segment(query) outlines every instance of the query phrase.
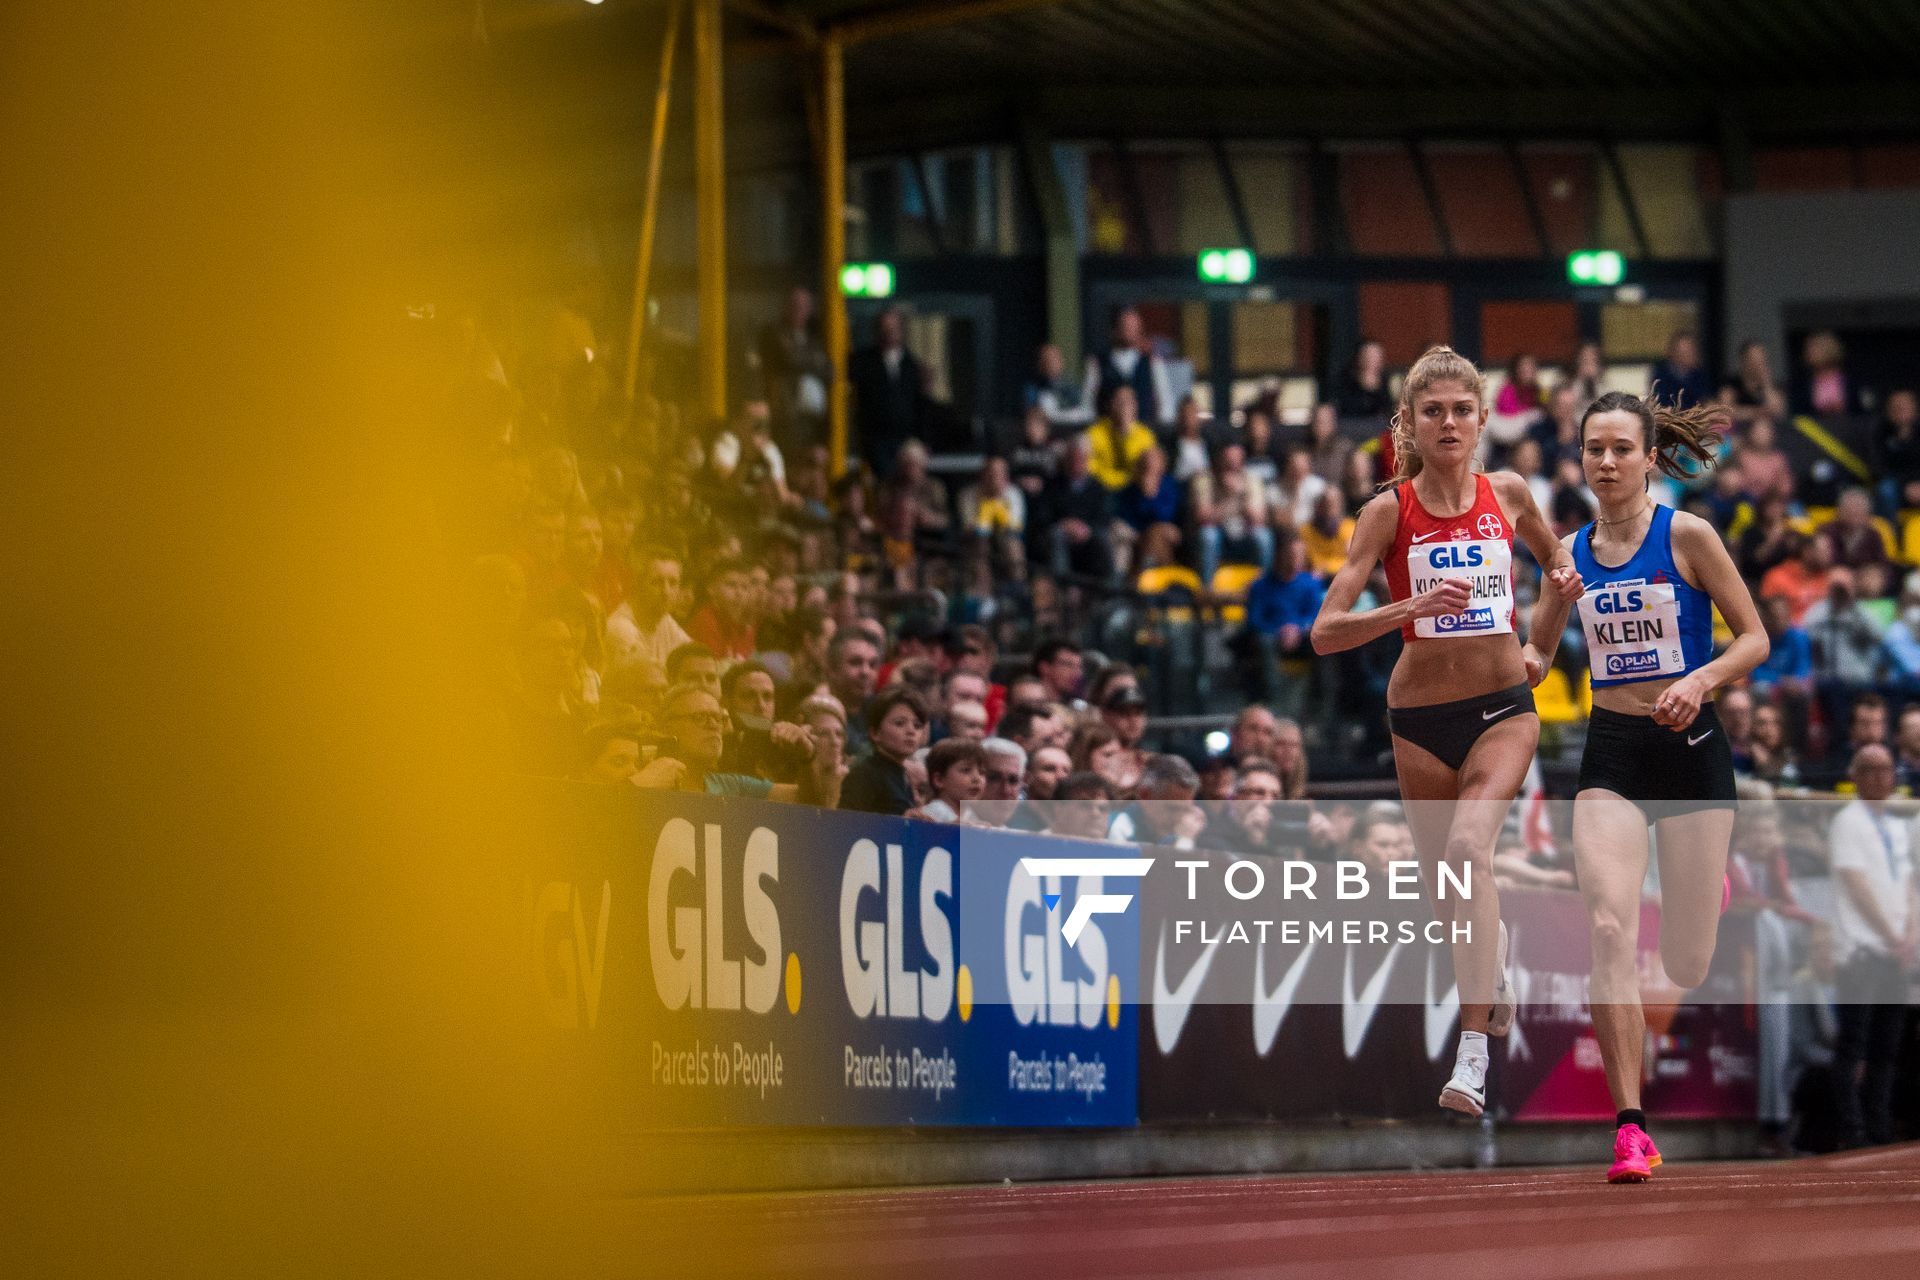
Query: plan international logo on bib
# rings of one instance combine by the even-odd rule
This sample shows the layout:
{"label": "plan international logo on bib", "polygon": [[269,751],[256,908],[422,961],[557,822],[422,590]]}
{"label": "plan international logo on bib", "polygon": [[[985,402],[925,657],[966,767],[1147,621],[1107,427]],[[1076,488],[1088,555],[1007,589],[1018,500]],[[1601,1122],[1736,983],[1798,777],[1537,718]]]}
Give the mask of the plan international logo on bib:
{"label": "plan international logo on bib", "polygon": [[1434,619],[1437,632],[1444,633],[1489,630],[1495,626],[1493,610],[1489,607],[1471,608],[1459,614],[1439,615]]}
{"label": "plan international logo on bib", "polygon": [[1605,659],[1606,677],[1617,677],[1659,672],[1660,660],[1657,651],[1652,649],[1636,652],[1607,654]]}

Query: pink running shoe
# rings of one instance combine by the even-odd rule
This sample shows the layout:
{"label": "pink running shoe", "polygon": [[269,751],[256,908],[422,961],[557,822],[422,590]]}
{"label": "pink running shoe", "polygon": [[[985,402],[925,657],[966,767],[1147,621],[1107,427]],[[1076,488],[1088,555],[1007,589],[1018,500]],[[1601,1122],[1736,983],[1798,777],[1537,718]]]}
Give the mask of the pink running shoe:
{"label": "pink running shoe", "polygon": [[1619,1127],[1614,1144],[1615,1161],[1606,1175],[1609,1183],[1644,1182],[1650,1180],[1653,1170],[1663,1162],[1650,1136],[1637,1125],[1629,1123]]}

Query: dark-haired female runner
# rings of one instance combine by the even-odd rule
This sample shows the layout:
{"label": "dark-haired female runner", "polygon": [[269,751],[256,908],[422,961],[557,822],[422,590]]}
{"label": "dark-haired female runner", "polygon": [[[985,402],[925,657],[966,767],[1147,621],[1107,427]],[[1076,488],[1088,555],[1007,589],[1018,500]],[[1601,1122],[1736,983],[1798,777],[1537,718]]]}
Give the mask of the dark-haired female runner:
{"label": "dark-haired female runner", "polygon": [[[1661,1160],[1640,1105],[1645,1026],[1636,965],[1642,887],[1649,860],[1648,825],[1656,831],[1661,893],[1660,954],[1669,979],[1684,989],[1696,986],[1706,977],[1726,899],[1725,871],[1734,817],[1735,785],[1731,749],[1710,701],[1714,691],[1744,677],[1768,656],[1769,641],[1749,592],[1717,531],[1706,520],[1656,504],[1649,493],[1653,472],[1685,478],[1693,465],[1712,466],[1724,411],[1719,405],[1674,410],[1624,393],[1607,393],[1586,409],[1581,425],[1583,469],[1600,507],[1598,518],[1564,540],[1588,589],[1579,604],[1591,667],[1594,704],[1574,802],[1573,826],[1577,871],[1591,933],[1590,1006],[1610,1092],[1618,1112],[1610,1182],[1644,1182]],[[1544,595],[1532,618],[1537,650],[1550,661],[1567,613],[1566,601]],[[1717,606],[1735,639],[1716,659],[1712,651],[1713,610]]]}

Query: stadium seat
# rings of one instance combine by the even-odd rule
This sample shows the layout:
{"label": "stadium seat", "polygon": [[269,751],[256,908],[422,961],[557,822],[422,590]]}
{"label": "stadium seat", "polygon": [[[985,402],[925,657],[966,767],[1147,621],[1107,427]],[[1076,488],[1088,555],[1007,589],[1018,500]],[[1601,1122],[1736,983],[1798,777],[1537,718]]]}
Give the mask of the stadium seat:
{"label": "stadium seat", "polygon": [[1738,504],[1725,532],[1724,539],[1730,546],[1736,543],[1757,516],[1752,503],[1743,500]]}
{"label": "stadium seat", "polygon": [[1245,618],[1244,596],[1251,583],[1258,578],[1261,571],[1257,566],[1241,564],[1224,564],[1215,571],[1210,586],[1212,592],[1216,597],[1231,598],[1236,602],[1227,604],[1222,608],[1221,615],[1223,620],[1230,623],[1241,623]]}
{"label": "stadium seat", "polygon": [[1550,668],[1541,683],[1534,690],[1536,710],[1542,723],[1558,725],[1576,723],[1581,719],[1581,712],[1573,697],[1569,680],[1562,668]]}
{"label": "stadium seat", "polygon": [[1171,622],[1191,622],[1195,616],[1194,605],[1203,594],[1203,586],[1196,572],[1182,565],[1164,565],[1144,569],[1136,578],[1135,589],[1143,596],[1165,598],[1149,602]]}
{"label": "stadium seat", "polygon": [[1198,575],[1192,570],[1182,565],[1165,565],[1148,568],[1140,573],[1136,581],[1136,590],[1144,595],[1160,595],[1171,591],[1184,590],[1198,597],[1204,590]]}
{"label": "stadium seat", "polygon": [[1831,506],[1807,506],[1803,515],[1790,521],[1797,532],[1810,535],[1833,519],[1836,509]]}
{"label": "stadium seat", "polygon": [[1920,511],[1905,511],[1901,513],[1902,525],[1900,559],[1910,565],[1920,565]]}

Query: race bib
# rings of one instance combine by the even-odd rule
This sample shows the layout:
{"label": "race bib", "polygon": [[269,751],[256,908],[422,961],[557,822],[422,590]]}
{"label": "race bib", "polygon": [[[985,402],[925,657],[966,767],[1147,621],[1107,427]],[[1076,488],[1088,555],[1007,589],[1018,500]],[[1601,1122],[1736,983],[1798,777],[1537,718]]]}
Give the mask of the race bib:
{"label": "race bib", "polygon": [[1408,550],[1408,569],[1412,595],[1417,596],[1450,579],[1466,580],[1472,590],[1468,607],[1460,613],[1415,619],[1415,635],[1424,639],[1512,633],[1513,598],[1511,572],[1511,545],[1503,540],[1463,541],[1435,541],[1413,544]]}
{"label": "race bib", "polygon": [[1588,590],[1578,603],[1594,676],[1597,680],[1640,680],[1682,675],[1685,667],[1679,623],[1679,609],[1674,584],[1632,580]]}

